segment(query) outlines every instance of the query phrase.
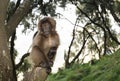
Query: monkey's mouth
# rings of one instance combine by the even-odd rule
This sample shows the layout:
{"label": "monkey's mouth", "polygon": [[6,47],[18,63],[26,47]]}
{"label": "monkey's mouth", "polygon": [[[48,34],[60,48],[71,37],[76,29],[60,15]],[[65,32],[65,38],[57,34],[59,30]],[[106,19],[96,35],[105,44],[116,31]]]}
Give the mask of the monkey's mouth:
{"label": "monkey's mouth", "polygon": [[50,32],[51,31],[44,31],[44,35],[47,36],[49,36]]}

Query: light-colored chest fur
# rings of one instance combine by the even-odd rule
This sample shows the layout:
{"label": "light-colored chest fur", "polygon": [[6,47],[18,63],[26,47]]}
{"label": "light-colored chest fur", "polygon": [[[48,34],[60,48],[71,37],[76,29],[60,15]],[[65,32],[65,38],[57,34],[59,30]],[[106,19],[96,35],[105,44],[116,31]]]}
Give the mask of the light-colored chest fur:
{"label": "light-colored chest fur", "polygon": [[46,40],[44,40],[43,50],[46,50],[44,51],[46,55],[52,47],[56,47],[58,45],[56,39],[55,38],[53,39],[52,37],[48,37],[47,39],[46,37]]}
{"label": "light-colored chest fur", "polygon": [[58,46],[58,40],[54,37],[48,37],[44,42],[44,46],[45,50],[47,48],[55,47]]}
{"label": "light-colored chest fur", "polygon": [[41,49],[46,51],[47,53],[49,51],[51,47],[57,47],[59,44],[59,39],[60,38],[51,36],[45,37],[40,36],[42,35],[37,34],[37,36],[35,37],[33,41],[33,45],[36,45],[40,47]]}

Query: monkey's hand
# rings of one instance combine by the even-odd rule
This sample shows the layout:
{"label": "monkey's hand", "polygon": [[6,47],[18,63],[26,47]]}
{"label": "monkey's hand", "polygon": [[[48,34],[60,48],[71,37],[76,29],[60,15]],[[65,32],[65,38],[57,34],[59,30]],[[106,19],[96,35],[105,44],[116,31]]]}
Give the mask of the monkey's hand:
{"label": "monkey's hand", "polygon": [[48,57],[49,59],[53,59],[55,56],[57,49],[57,47],[51,47],[51,48],[48,53]]}
{"label": "monkey's hand", "polygon": [[45,68],[46,68],[46,72],[49,74],[51,71],[51,66],[48,64],[44,62],[41,62],[40,65],[40,67]]}

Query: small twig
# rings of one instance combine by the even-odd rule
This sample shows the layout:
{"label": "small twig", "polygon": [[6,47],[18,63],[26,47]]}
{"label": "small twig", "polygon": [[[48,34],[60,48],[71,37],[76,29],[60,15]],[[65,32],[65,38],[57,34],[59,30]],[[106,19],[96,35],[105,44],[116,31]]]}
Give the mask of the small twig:
{"label": "small twig", "polygon": [[70,44],[68,52],[66,59],[66,63],[69,63],[69,61],[71,49],[72,46],[75,38],[75,30],[78,18],[77,18],[74,26],[73,33],[73,37]]}
{"label": "small twig", "polygon": [[[80,55],[86,43],[88,38],[89,38],[90,35],[86,37],[85,34],[85,30],[83,30],[83,44],[80,50],[77,54],[73,59],[70,64],[73,64],[75,61]],[[86,38],[86,39],[85,40],[85,38]]]}
{"label": "small twig", "polygon": [[64,17],[64,19],[65,19],[71,24],[75,26],[83,28],[83,26],[78,25],[71,22],[70,20],[60,13],[57,13],[60,15]]}

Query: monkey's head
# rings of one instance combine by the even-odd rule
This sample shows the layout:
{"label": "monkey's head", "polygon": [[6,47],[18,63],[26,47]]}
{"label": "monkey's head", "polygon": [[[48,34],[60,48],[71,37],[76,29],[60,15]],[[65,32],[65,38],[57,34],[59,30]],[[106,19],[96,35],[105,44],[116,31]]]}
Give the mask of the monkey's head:
{"label": "monkey's head", "polygon": [[47,36],[53,32],[55,31],[56,27],[56,22],[53,18],[49,17],[44,17],[46,18],[41,19],[38,24],[38,30],[40,30],[40,31],[43,35]]}

